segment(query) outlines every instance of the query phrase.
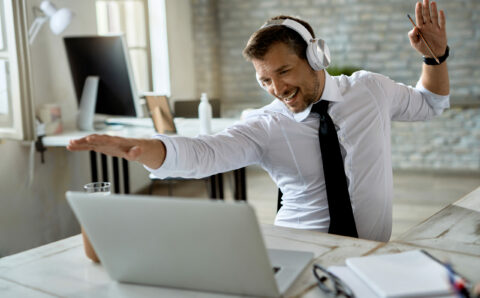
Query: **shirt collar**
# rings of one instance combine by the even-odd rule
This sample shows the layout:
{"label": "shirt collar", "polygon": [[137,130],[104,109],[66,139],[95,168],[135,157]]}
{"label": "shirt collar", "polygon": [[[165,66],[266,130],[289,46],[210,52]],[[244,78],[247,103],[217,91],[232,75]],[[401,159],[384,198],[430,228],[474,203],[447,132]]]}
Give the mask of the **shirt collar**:
{"label": "shirt collar", "polygon": [[[334,78],[329,75],[327,71],[323,70],[325,74],[325,84],[323,92],[320,98],[317,102],[321,100],[326,100],[334,102],[340,102],[344,100],[344,99]],[[298,122],[305,120],[309,116],[313,104],[310,104],[304,111],[297,113],[293,113],[293,118]]]}

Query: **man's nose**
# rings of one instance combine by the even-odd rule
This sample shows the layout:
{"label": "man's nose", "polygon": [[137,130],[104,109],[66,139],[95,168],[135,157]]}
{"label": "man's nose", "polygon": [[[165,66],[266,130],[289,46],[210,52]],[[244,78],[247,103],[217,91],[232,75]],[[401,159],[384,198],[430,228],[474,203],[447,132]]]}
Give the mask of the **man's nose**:
{"label": "man's nose", "polygon": [[273,95],[277,97],[282,97],[286,94],[284,94],[286,91],[286,84],[285,84],[280,80],[272,80],[272,84],[271,84]]}

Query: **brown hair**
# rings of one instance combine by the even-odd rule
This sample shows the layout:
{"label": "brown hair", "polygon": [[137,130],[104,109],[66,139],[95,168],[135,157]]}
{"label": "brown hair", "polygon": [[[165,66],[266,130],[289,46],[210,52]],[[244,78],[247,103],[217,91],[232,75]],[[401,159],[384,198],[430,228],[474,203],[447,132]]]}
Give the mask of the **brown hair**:
{"label": "brown hair", "polygon": [[[243,51],[243,55],[246,60],[250,61],[253,59],[263,59],[263,58],[273,44],[281,42],[288,46],[301,58],[306,60],[306,52],[307,44],[300,34],[294,30],[285,26],[280,26],[270,26],[260,29],[252,34]],[[309,31],[313,38],[315,38],[313,30],[308,23],[300,19],[290,16],[281,15],[270,18],[267,23],[274,20],[285,19],[291,19],[301,24]]]}

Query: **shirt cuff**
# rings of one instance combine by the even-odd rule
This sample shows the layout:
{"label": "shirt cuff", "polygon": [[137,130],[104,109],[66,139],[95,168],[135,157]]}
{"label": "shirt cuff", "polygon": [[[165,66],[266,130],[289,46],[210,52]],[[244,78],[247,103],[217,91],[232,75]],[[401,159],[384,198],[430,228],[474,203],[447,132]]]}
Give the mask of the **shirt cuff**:
{"label": "shirt cuff", "polygon": [[416,88],[424,97],[427,101],[430,106],[434,109],[436,115],[438,115],[442,113],[444,109],[450,108],[450,95],[439,95],[432,92],[425,88],[421,82],[421,80],[420,79],[417,83]]}
{"label": "shirt cuff", "polygon": [[171,137],[164,135],[159,134],[152,137],[152,138],[157,139],[163,142],[165,146],[166,152],[165,160],[161,166],[157,169],[153,169],[145,165],[144,164],[144,168],[150,172],[155,176],[161,179],[167,178],[171,170],[174,169],[177,162],[177,149]]}

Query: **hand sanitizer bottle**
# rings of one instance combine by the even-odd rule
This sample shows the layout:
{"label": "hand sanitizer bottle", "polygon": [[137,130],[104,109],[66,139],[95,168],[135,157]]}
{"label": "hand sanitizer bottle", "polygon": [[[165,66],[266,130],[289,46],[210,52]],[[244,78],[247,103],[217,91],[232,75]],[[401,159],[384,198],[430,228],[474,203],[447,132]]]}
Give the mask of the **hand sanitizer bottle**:
{"label": "hand sanitizer bottle", "polygon": [[212,130],[211,131],[211,127],[212,109],[210,104],[206,93],[202,93],[201,96],[201,100],[199,105],[198,110],[200,125],[200,134],[211,134]]}

